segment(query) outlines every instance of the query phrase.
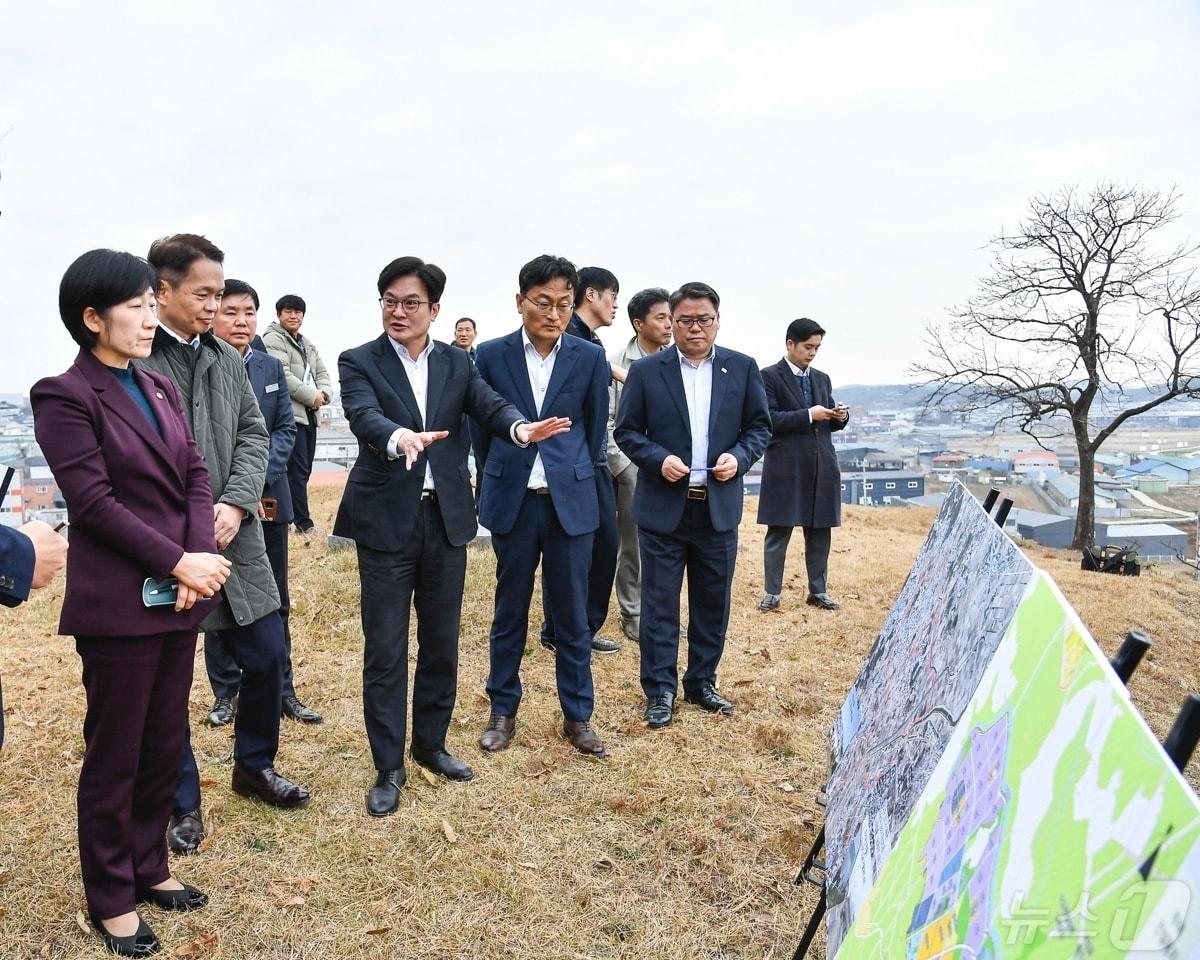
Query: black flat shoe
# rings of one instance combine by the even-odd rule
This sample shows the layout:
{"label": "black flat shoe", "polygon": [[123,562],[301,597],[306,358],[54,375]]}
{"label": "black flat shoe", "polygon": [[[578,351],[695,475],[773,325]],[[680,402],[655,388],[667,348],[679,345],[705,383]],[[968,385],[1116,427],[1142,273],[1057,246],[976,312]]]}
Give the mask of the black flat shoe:
{"label": "black flat shoe", "polygon": [[470,781],[473,777],[473,772],[469,766],[456,758],[443,748],[432,751],[425,751],[411,750],[411,757],[417,763],[435,773],[447,779],[455,781]]}
{"label": "black flat shoe", "polygon": [[406,774],[404,769],[379,771],[375,785],[369,790],[366,801],[366,807],[369,815],[375,817],[383,817],[391,814],[398,808],[400,792],[406,781]]}
{"label": "black flat shoe", "polygon": [[108,932],[98,917],[89,913],[91,923],[101,938],[105,948],[109,952],[120,956],[135,957],[148,957],[160,951],[161,945],[151,928],[139,917],[139,926],[135,934],[120,938]]}
{"label": "black flat shoe", "polygon": [[148,888],[138,891],[138,903],[148,903],[161,909],[175,911],[190,911],[204,908],[210,900],[207,895],[195,887],[185,884],[182,889],[170,890]]}

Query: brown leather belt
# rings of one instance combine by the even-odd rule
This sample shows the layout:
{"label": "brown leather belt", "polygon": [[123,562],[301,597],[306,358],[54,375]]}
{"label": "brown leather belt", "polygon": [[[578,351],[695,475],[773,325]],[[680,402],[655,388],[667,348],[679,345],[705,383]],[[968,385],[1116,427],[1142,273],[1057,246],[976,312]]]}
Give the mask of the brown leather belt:
{"label": "brown leather belt", "polygon": [[687,492],[687,499],[694,500],[703,501],[707,499],[707,486],[689,486]]}

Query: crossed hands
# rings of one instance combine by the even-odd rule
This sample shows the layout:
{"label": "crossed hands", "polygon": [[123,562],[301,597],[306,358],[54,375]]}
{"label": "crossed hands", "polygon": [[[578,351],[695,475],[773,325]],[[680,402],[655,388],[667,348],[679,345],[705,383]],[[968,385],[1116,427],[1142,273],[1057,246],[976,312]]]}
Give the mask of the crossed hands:
{"label": "crossed hands", "polygon": [[[736,476],[738,468],[737,460],[731,453],[725,452],[720,455],[711,470],[713,477],[719,481],[726,481]],[[681,458],[672,454],[663,461],[661,472],[664,478],[671,482],[675,482],[686,478],[691,471]]]}

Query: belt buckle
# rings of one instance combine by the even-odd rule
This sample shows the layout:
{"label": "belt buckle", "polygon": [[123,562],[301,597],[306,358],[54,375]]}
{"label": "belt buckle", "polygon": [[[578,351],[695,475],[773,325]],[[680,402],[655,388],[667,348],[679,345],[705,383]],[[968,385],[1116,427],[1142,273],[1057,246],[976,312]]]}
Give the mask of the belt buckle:
{"label": "belt buckle", "polygon": [[706,500],[707,492],[705,487],[688,487],[687,499],[692,500],[702,501]]}

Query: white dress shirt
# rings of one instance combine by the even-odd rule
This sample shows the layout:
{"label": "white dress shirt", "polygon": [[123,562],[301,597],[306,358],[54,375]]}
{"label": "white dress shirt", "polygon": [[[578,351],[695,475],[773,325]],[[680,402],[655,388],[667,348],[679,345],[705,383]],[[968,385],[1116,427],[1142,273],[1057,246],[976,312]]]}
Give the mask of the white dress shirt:
{"label": "white dress shirt", "polygon": [[[785,361],[793,374],[798,377],[809,378],[809,368],[804,368],[803,370],[791,362],[791,360],[785,357]],[[816,422],[812,420],[812,412],[818,405],[814,404],[814,406],[809,408],[810,422]],[[813,395],[815,398],[815,390]]]}
{"label": "white dress shirt", "polygon": [[[411,357],[406,347],[389,337],[389,341],[403,365],[411,388],[414,394],[424,428],[429,429],[426,422],[427,411],[426,407],[428,388],[428,359],[435,343],[430,336],[425,346],[415,359]],[[392,461],[402,456],[397,444],[405,435],[414,431],[405,427],[400,427],[390,437],[387,446],[387,455]],[[434,480],[427,456],[423,486],[423,490],[435,490]]]}
{"label": "white dress shirt", "polygon": [[688,481],[689,486],[706,486],[708,478],[708,466],[709,424],[713,371],[714,349],[695,365],[680,352],[679,356],[685,396],[688,409],[692,442],[691,471]]}
{"label": "white dress shirt", "polygon": [[198,333],[189,340],[185,339],[164,323],[160,322],[161,329],[182,344],[190,347],[194,350],[198,350],[201,344]]}
{"label": "white dress shirt", "polygon": [[[527,332],[522,328],[521,334],[528,377],[536,408],[535,415],[541,418],[543,403],[553,371],[557,355],[561,347],[563,334],[561,335],[547,356],[543,359],[529,339]],[[527,489],[536,489],[548,486],[544,466],[539,452],[535,458],[527,485]]]}

